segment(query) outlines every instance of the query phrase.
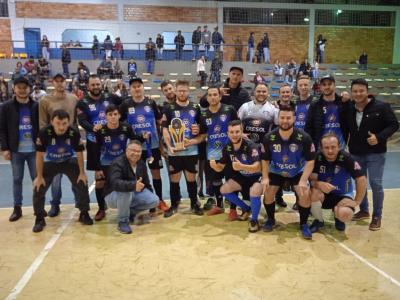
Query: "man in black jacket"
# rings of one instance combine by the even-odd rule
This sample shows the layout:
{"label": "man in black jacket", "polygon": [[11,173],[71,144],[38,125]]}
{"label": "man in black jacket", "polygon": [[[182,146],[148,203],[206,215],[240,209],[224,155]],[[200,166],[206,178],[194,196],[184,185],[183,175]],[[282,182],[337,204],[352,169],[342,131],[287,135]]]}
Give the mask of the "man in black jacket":
{"label": "man in black jacket", "polygon": [[202,34],[201,30],[201,26],[198,26],[196,30],[194,32],[193,30],[192,39],[192,45],[193,55],[192,60],[195,61],[198,59],[199,53],[199,48],[201,41]]}
{"label": "man in black jacket", "polygon": [[[399,125],[395,115],[389,104],[377,100],[372,96],[368,96],[368,84],[366,80],[362,79],[354,79],[351,85],[351,94],[354,101],[346,111],[346,121],[349,132],[349,151],[360,164],[362,168],[368,172],[369,182],[372,190],[373,198],[373,207],[372,220],[369,226],[370,230],[375,231],[380,229],[384,196],[384,192],[382,182],[385,160],[385,155],[387,151],[387,139],[398,130]],[[354,220],[369,219],[370,216],[369,211],[367,195],[366,194],[360,205],[360,211],[354,215]]]}
{"label": "man in black jacket", "polygon": [[320,81],[322,94],[319,100],[311,103],[308,112],[306,123],[304,129],[311,137],[315,146],[320,145],[320,140],[325,133],[334,132],[339,139],[341,149],[343,149],[348,136],[346,126],[344,111],[345,111],[345,107],[349,105],[349,102],[342,102],[342,97],[335,93],[336,86],[334,77],[331,74],[326,76],[322,77]]}
{"label": "man in black jacket", "polygon": [[23,199],[22,192],[22,185],[24,174],[25,161],[27,162],[30,175],[32,180],[36,177],[36,172],[35,159],[36,155],[34,143],[36,139],[39,125],[38,116],[38,104],[29,97],[30,91],[30,85],[28,80],[22,76],[14,80],[14,90],[15,94],[14,98],[4,103],[1,108],[0,115],[0,134],[1,148],[5,160],[10,160],[12,168],[13,182],[14,209],[9,219],[10,222],[17,221],[22,215],[22,210],[21,208]]}
{"label": "man in black jacket", "polygon": [[118,229],[121,233],[130,234],[132,230],[129,224],[129,221],[133,222],[135,217],[139,217],[138,213],[145,212],[158,206],[159,200],[158,196],[154,193],[149,180],[147,169],[145,162],[141,160],[142,149],[142,145],[139,141],[133,140],[127,146],[125,154],[114,160],[110,167],[110,174],[105,189],[106,198],[109,208],[118,208]]}
{"label": "man in black jacket", "polygon": [[178,30],[178,34],[176,35],[174,39],[174,43],[176,47],[176,60],[182,60],[183,50],[183,49],[185,45],[185,39],[183,35],[182,34],[181,30]]}

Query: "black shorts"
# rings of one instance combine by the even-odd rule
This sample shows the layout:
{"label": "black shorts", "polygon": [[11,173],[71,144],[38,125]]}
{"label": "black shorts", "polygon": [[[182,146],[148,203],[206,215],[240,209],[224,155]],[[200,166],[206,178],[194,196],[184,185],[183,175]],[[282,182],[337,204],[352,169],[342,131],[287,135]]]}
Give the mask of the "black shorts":
{"label": "black shorts", "polygon": [[269,185],[272,186],[278,186],[283,188],[288,187],[292,187],[298,185],[299,182],[301,178],[301,173],[298,174],[293,177],[284,177],[280,175],[273,173],[269,173]]}
{"label": "black shorts", "polygon": [[260,182],[261,176],[255,176],[247,177],[240,174],[236,174],[232,176],[231,176],[230,180],[231,179],[238,183],[241,187],[241,189],[240,191],[242,195],[242,198],[246,200],[250,200],[250,189],[255,183]]}
{"label": "black shorts", "polygon": [[[322,208],[325,209],[332,209],[343,199],[347,199],[354,200],[349,196],[344,195],[344,196],[331,193],[328,194],[324,194],[324,200],[322,203]],[[350,207],[353,211],[354,211],[354,208]]]}
{"label": "black shorts", "polygon": [[199,156],[198,154],[199,160],[206,160],[207,158],[207,146],[206,142],[201,142],[203,143],[198,144],[198,148]]}
{"label": "black shorts", "polygon": [[207,160],[205,166],[205,177],[207,181],[211,181],[211,182],[215,181],[219,181],[223,179],[224,177],[224,173],[223,171],[219,172],[217,172],[213,169],[212,169],[210,165],[210,161]]}
{"label": "black shorts", "polygon": [[86,165],[86,169],[89,170],[94,171],[97,169],[98,163],[100,160],[100,150],[98,144],[87,140],[86,145],[87,158]]}
{"label": "black shorts", "polygon": [[[163,168],[162,158],[161,153],[159,148],[155,148],[157,149],[152,149],[152,153],[153,159],[154,159],[152,163],[148,163],[149,168],[152,169],[159,169]],[[147,157],[147,152],[146,150],[142,150],[142,154],[141,159],[146,162]]]}
{"label": "black shorts", "polygon": [[182,171],[187,171],[191,173],[197,173],[197,169],[198,157],[197,155],[194,155],[190,156],[170,156],[168,157],[169,169],[169,174],[174,174],[178,173]]}

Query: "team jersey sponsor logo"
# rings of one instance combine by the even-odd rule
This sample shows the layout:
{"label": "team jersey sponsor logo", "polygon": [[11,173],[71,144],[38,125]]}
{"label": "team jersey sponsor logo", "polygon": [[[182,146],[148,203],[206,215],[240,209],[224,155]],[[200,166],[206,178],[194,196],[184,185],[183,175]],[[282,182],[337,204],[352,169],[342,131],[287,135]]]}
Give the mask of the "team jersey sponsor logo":
{"label": "team jersey sponsor logo", "polygon": [[94,104],[89,104],[88,106],[90,111],[95,111],[96,109],[96,105]]}
{"label": "team jersey sponsor logo", "polygon": [[135,112],[135,108],[134,107],[130,107],[129,109],[128,107],[128,113],[130,114],[134,114]]}
{"label": "team jersey sponsor logo", "polygon": [[316,150],[314,144],[312,143],[311,145],[310,152],[315,152]]}
{"label": "team jersey sponsor logo", "polygon": [[256,150],[258,149],[252,149],[251,156],[255,158],[257,158],[259,155],[258,151]]}
{"label": "team jersey sponsor logo", "polygon": [[334,170],[334,174],[338,174],[339,173],[341,169],[340,166],[336,165]]}
{"label": "team jersey sponsor logo", "polygon": [[196,113],[194,110],[189,110],[189,115],[193,117],[195,117]]}
{"label": "team jersey sponsor logo", "polygon": [[120,145],[119,144],[115,144],[111,147],[113,148],[111,149],[115,151],[120,149]]}
{"label": "team jersey sponsor logo", "polygon": [[180,111],[174,111],[175,117],[179,118],[180,116]]}
{"label": "team jersey sponsor logo", "polygon": [[22,119],[22,123],[25,124],[30,124],[31,122],[31,118],[28,116],[24,116]]}
{"label": "team jersey sponsor logo", "polygon": [[189,123],[190,125],[189,119],[183,119],[183,122],[188,129]]}
{"label": "team jersey sponsor logo", "polygon": [[261,124],[261,120],[257,119],[253,119],[255,120],[252,120],[252,125],[255,126],[260,126]]}
{"label": "team jersey sponsor logo", "polygon": [[223,122],[225,122],[227,119],[227,115],[225,114],[221,114],[220,116],[220,120]]}
{"label": "team jersey sponsor logo", "polygon": [[330,114],[328,118],[329,122],[335,122],[336,120],[336,115],[332,113],[333,114]]}
{"label": "team jersey sponsor logo", "polygon": [[221,131],[221,126],[220,125],[216,125],[214,128],[214,132],[216,133],[220,133]]}
{"label": "team jersey sponsor logo", "polygon": [[145,121],[145,116],[143,115],[139,115],[137,118],[137,122],[142,123],[146,122]]}
{"label": "team jersey sponsor logo", "polygon": [[247,157],[247,155],[246,154],[242,154],[241,157],[243,161],[246,161]]}
{"label": "team jersey sponsor logo", "polygon": [[106,114],[105,111],[100,111],[99,114],[99,118],[102,119],[106,118]]}
{"label": "team jersey sponsor logo", "polygon": [[57,153],[60,154],[64,153],[65,152],[65,148],[63,147],[61,147],[57,149]]}
{"label": "team jersey sponsor logo", "polygon": [[294,144],[290,144],[289,146],[289,150],[294,153],[298,150],[298,145],[293,143]]}
{"label": "team jersey sponsor logo", "polygon": [[120,140],[123,141],[125,140],[125,135],[124,134],[120,134],[119,137]]}
{"label": "team jersey sponsor logo", "polygon": [[297,116],[298,121],[303,121],[305,118],[305,114],[303,113],[299,113]]}
{"label": "team jersey sponsor logo", "polygon": [[150,112],[151,111],[151,107],[147,105],[145,107],[144,105],[144,109],[146,112]]}
{"label": "team jersey sponsor logo", "polygon": [[287,155],[283,155],[282,157],[282,161],[285,163],[289,160],[289,156]]}

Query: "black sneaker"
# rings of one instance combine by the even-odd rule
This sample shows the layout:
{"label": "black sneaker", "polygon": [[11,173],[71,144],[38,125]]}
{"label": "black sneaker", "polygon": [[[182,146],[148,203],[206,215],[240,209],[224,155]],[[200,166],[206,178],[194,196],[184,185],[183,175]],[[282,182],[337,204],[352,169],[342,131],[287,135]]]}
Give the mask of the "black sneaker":
{"label": "black sneaker", "polygon": [[285,208],[287,207],[287,203],[282,199],[284,198],[279,197],[281,198],[278,198],[275,200],[277,205],[280,207]]}
{"label": "black sneaker", "polygon": [[199,205],[195,205],[192,210],[192,213],[196,215],[200,216],[204,215],[204,211],[203,210]]}
{"label": "black sneaker", "polygon": [[84,225],[93,225],[93,221],[91,217],[90,217],[88,212],[86,211],[82,212],[81,211],[79,218],[79,222]]}
{"label": "black sneaker", "polygon": [[204,198],[205,196],[203,192],[201,190],[198,194],[199,198]]}
{"label": "black sneaker", "polygon": [[335,219],[335,228],[339,231],[345,231],[346,226],[345,223],[336,218]]}
{"label": "black sneaker", "polygon": [[178,207],[174,207],[172,206],[165,212],[164,213],[164,218],[168,218],[172,216],[176,213],[177,213],[178,209]]}
{"label": "black sneaker", "polygon": [[249,225],[248,231],[251,233],[255,233],[255,232],[259,231],[260,228],[258,220],[250,220]]}
{"label": "black sneaker", "polygon": [[9,216],[9,220],[10,222],[14,222],[16,221],[22,217],[22,211],[21,206],[14,206],[13,212],[12,213],[10,217]]}
{"label": "black sneaker", "polygon": [[41,232],[44,228],[46,225],[45,219],[44,218],[40,218],[36,217],[34,226],[33,227],[32,231],[36,233]]}
{"label": "black sneaker", "polygon": [[204,204],[203,209],[206,210],[211,210],[216,204],[216,202],[214,198],[208,198],[207,202]]}
{"label": "black sneaker", "polygon": [[58,216],[60,212],[60,208],[59,205],[52,205],[50,210],[47,212],[49,213],[47,213],[49,217],[54,217]]}
{"label": "black sneaker", "polygon": [[320,231],[318,230],[321,230],[319,229],[324,227],[324,222],[322,222],[317,219],[315,219],[311,224],[309,228],[312,234],[313,233]]}

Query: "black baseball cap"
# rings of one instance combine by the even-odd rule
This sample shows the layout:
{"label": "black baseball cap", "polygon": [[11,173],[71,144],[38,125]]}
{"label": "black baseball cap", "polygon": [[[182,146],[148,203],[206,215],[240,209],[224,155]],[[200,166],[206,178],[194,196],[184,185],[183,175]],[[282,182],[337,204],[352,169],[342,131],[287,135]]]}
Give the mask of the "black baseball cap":
{"label": "black baseball cap", "polygon": [[229,71],[230,72],[234,70],[237,70],[241,72],[243,76],[244,70],[243,72],[243,68],[236,66],[232,66]]}
{"label": "black baseball cap", "polygon": [[139,77],[134,77],[129,80],[129,85],[132,85],[133,82],[141,82],[139,83],[143,84],[143,80]]}
{"label": "black baseball cap", "polygon": [[335,79],[333,75],[329,74],[324,76],[320,79],[321,84],[324,80],[330,80],[335,83]]}
{"label": "black baseball cap", "polygon": [[53,79],[60,78],[64,79],[65,81],[66,77],[61,73],[58,73],[54,75],[53,78]]}
{"label": "black baseball cap", "polygon": [[13,85],[22,84],[20,83],[25,84],[28,86],[32,86],[31,85],[28,79],[24,77],[20,77],[16,78],[13,82]]}

